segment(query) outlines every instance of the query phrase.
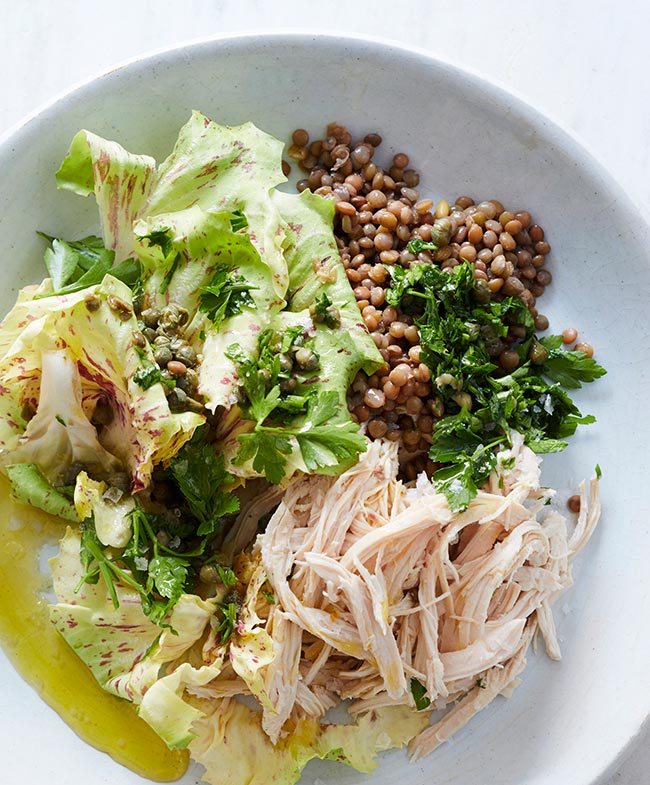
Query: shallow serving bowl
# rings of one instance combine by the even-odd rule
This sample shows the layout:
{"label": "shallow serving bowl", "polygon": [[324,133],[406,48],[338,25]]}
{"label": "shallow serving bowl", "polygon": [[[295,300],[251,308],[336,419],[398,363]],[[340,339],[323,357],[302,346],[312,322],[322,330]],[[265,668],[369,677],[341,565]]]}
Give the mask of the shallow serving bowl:
{"label": "shallow serving bowl", "polygon": [[[552,664],[541,651],[530,657],[522,685],[508,702],[500,698],[430,758],[410,766],[402,752],[384,754],[372,779],[331,763],[311,764],[304,773],[304,783],[423,783],[475,785],[589,785],[609,770],[650,712],[650,625],[647,620],[649,586],[650,508],[647,473],[650,432],[647,400],[650,360],[650,231],[635,207],[580,145],[529,106],[478,78],[422,54],[370,40],[322,36],[278,34],[221,38],[156,54],[101,76],[49,106],[11,134],[0,146],[0,256],[4,269],[0,311],[8,311],[19,287],[43,277],[38,230],[75,238],[97,228],[94,202],[56,191],[54,174],[76,130],[84,127],[123,144],[128,149],[164,158],[191,109],[198,109],[220,123],[237,124],[248,120],[284,140],[296,126],[321,135],[328,120],[337,120],[359,134],[377,130],[385,138],[377,158],[404,150],[423,175],[420,191],[438,198],[468,194],[479,199],[497,197],[508,206],[529,210],[545,228],[552,247],[553,282],[540,304],[555,331],[575,325],[610,373],[576,399],[583,409],[597,415],[598,423],[579,432],[567,453],[545,459],[545,481],[559,488],[562,499],[600,462],[602,469],[603,516],[598,532],[575,566],[576,585],[554,608],[565,659]],[[133,785],[144,781],[79,740],[0,657],[0,742],[3,783],[47,781],[51,785]],[[201,771],[193,768],[182,782],[197,783]]]}

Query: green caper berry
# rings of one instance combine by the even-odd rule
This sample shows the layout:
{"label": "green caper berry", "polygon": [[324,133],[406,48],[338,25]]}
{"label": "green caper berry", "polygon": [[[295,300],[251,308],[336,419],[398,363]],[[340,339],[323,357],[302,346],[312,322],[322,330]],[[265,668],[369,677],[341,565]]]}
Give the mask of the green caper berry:
{"label": "green caper berry", "polygon": [[163,346],[158,346],[154,352],[154,358],[158,365],[162,367],[166,367],[169,362],[173,359],[172,353],[169,347],[165,345],[161,345]]}
{"label": "green caper berry", "polygon": [[280,369],[282,372],[289,373],[293,370],[293,360],[289,355],[285,353],[286,354],[280,354],[279,365],[280,363]]}
{"label": "green caper berry", "polygon": [[147,308],[141,312],[141,316],[142,320],[147,327],[155,329],[157,326],[160,319],[161,314],[157,309]]}
{"label": "green caper berry", "polygon": [[535,340],[529,352],[529,357],[532,363],[536,365],[541,365],[545,362],[548,357],[548,353],[542,344]]}
{"label": "green caper berry", "polygon": [[431,242],[439,248],[446,246],[449,244],[453,231],[453,227],[450,219],[445,217],[436,220],[433,225],[431,231]]}

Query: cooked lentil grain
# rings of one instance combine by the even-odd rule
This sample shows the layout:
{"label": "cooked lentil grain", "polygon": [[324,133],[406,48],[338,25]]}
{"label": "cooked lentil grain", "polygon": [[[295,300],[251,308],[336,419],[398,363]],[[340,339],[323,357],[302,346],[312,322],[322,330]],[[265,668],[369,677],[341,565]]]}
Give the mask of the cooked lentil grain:
{"label": "cooked lentil grain", "polygon": [[[483,302],[508,296],[520,297],[531,310],[537,330],[548,329],[548,319],[537,311],[537,300],[552,281],[551,273],[544,268],[550,247],[541,228],[526,210],[508,210],[496,198],[476,202],[470,195],[459,196],[452,205],[445,198],[436,202],[418,192],[420,177],[405,152],[397,152],[387,166],[382,166],[376,156],[383,137],[372,131],[356,142],[344,126],[331,122],[325,138],[309,143],[309,134],[302,128],[294,132],[289,153],[307,172],[307,178],[298,182],[298,190],[309,189],[335,201],[336,214],[334,228],[341,257],[363,319],[387,364],[369,379],[361,372],[351,386],[348,399],[350,411],[358,422],[366,422],[369,437],[402,441],[403,448],[416,454],[405,466],[405,474],[437,468],[416,452],[427,449],[437,419],[444,415],[444,407],[431,382],[431,371],[420,359],[419,332],[411,317],[385,304],[385,290],[390,287],[390,267],[432,262],[449,271],[464,260],[472,264],[477,282],[477,297]],[[516,368],[521,361],[516,350],[520,337],[515,329],[505,340],[495,340],[489,353],[504,372]],[[406,247],[414,239],[437,246],[414,254]],[[541,344],[535,343],[529,356],[532,362],[543,361]]]}

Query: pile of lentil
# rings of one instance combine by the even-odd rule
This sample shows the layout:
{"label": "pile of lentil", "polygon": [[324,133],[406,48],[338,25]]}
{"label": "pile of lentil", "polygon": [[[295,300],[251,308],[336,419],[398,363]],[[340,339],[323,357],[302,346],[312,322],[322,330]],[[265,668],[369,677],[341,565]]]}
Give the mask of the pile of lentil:
{"label": "pile of lentil", "polygon": [[[355,421],[365,424],[369,437],[400,440],[404,453],[403,467],[406,478],[411,480],[424,468],[431,472],[436,468],[426,457],[436,419],[444,415],[444,406],[431,384],[431,371],[420,359],[419,333],[412,317],[385,303],[391,266],[436,263],[444,272],[465,261],[473,265],[478,289],[486,300],[512,296],[521,298],[531,312],[537,331],[548,329],[548,319],[537,310],[537,302],[553,279],[545,265],[550,249],[543,230],[526,210],[508,210],[497,198],[477,202],[469,196],[460,196],[452,203],[421,197],[417,187],[421,178],[403,151],[394,155],[388,167],[382,168],[373,160],[383,138],[372,132],[356,143],[344,125],[330,123],[325,138],[311,141],[305,129],[296,129],[287,153],[307,175],[297,185],[299,192],[307,189],[335,201],[334,229],[340,254],[364,321],[386,363],[370,377],[360,372],[349,389],[348,406]],[[505,372],[514,369],[521,361],[514,347],[522,336],[522,327],[512,326],[504,339],[495,342],[490,349],[493,361]],[[416,239],[437,246],[436,250],[409,251],[409,243]]]}

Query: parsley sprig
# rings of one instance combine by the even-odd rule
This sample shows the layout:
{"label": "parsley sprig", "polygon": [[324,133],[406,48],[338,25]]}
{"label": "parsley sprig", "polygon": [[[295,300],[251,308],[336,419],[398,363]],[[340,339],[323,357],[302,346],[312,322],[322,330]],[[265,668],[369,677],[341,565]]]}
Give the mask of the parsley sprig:
{"label": "parsley sprig", "polygon": [[280,383],[290,375],[282,371],[280,356],[296,345],[304,343],[303,328],[295,327],[287,330],[281,339],[271,331],[266,331],[260,335],[257,359],[250,356],[237,344],[231,345],[225,353],[237,364],[243,397],[242,404],[243,418],[255,421],[253,431],[239,436],[240,447],[235,463],[242,464],[252,460],[253,469],[266,477],[272,483],[279,483],[284,478],[289,458],[297,447],[305,465],[310,473],[353,460],[365,449],[366,442],[357,425],[349,420],[341,421],[342,404],[336,391],[320,389],[312,383],[315,379],[307,379],[292,393],[283,392]]}
{"label": "parsley sprig", "polygon": [[236,584],[236,578],[230,566],[220,564],[216,555],[205,557],[215,536],[219,533],[224,516],[234,513],[239,509],[239,501],[228,489],[228,476],[222,456],[217,456],[212,446],[205,439],[205,429],[199,429],[191,441],[183,447],[172,461],[168,470],[168,478],[176,487],[185,513],[177,524],[172,524],[168,518],[146,511],[138,501],[130,516],[132,536],[124,549],[106,548],[98,539],[92,515],[82,523],[80,557],[85,572],[76,590],[86,583],[97,583],[100,577],[104,580],[115,608],[119,607],[117,584],[127,585],[139,593],[144,613],[157,624],[165,627],[167,616],[183,593],[192,591],[196,576],[195,559],[215,566],[221,583],[227,590]]}

